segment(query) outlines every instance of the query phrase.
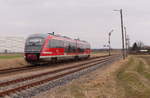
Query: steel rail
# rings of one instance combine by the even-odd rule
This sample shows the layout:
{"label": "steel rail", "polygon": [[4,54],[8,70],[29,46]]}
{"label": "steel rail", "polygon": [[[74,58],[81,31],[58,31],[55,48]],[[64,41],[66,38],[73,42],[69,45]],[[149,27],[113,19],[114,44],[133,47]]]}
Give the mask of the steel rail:
{"label": "steel rail", "polygon": [[0,83],[0,87],[2,87],[14,84],[14,83],[21,82],[33,79],[37,78],[50,74],[54,74],[55,72],[55,74],[61,71],[64,71],[69,69],[76,68],[80,66],[88,64],[94,62],[98,61],[105,60],[105,58],[101,58],[103,59],[100,59],[92,61],[86,62],[81,64],[77,64],[73,66],[66,67],[58,69],[55,70],[42,73],[30,76],[24,77],[17,79],[12,80],[4,82],[2,82]]}
{"label": "steel rail", "polygon": [[47,82],[54,80],[55,80],[62,77],[66,75],[68,75],[72,73],[77,72],[81,70],[85,69],[98,64],[106,62],[112,58],[112,57],[108,58],[102,59],[101,60],[100,62],[93,63],[95,64],[91,64],[87,63],[90,64],[88,66],[84,66],[80,65],[81,68],[70,71],[62,74],[58,75],[48,78],[47,78],[43,80],[37,81],[32,83],[26,84],[26,85],[11,89],[1,92],[0,91],[0,96],[4,96],[8,95],[12,93],[15,93],[16,91],[20,91],[33,87],[44,83]]}
{"label": "steel rail", "polygon": [[[10,73],[8,74],[15,72],[19,72],[27,70],[31,70],[37,68],[44,68],[49,66],[26,66],[24,67],[13,68],[1,69],[0,71],[0,75],[6,74]],[[90,60],[98,58],[108,57],[108,55],[106,55],[102,56],[92,57],[91,58],[84,60],[87,61],[85,60]],[[55,64],[51,64],[53,65],[57,64],[56,62]],[[62,62],[65,63],[67,62]],[[69,63],[70,63],[70,62],[69,61]],[[72,63],[72,62],[71,61],[71,63]],[[62,64],[62,63],[61,62],[61,64]],[[48,65],[49,65],[49,64],[48,63]]]}

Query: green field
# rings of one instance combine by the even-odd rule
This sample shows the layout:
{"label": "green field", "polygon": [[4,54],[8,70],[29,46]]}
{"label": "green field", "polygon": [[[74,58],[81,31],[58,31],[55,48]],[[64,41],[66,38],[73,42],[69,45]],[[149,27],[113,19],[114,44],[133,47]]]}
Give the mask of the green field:
{"label": "green field", "polygon": [[10,59],[15,58],[19,58],[23,57],[23,54],[0,54],[0,59]]}
{"label": "green field", "polygon": [[132,56],[128,59],[130,60],[125,64],[125,66],[121,68],[120,69],[117,73],[116,75],[118,86],[118,88],[123,88],[122,91],[123,92],[125,93],[124,98],[150,98],[150,56]]}

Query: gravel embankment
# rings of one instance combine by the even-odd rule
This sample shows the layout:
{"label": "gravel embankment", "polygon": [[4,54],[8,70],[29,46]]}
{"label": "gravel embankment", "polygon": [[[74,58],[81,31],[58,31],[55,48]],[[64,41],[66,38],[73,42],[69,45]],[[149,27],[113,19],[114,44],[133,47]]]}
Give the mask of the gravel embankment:
{"label": "gravel embankment", "polygon": [[55,87],[61,86],[73,80],[74,79],[76,79],[83,75],[95,70],[99,68],[100,67],[105,66],[103,65],[108,65],[115,61],[119,59],[120,58],[116,58],[106,63],[100,64],[97,65],[81,71],[76,73],[74,73],[70,75],[68,75],[60,79],[58,79],[54,81],[48,82],[50,83],[43,84],[40,86],[30,89],[27,90],[20,93],[20,91],[18,94],[12,95],[12,97],[17,98],[26,98],[34,96],[38,94],[42,94],[41,93],[46,91],[49,90],[50,90]]}
{"label": "gravel embankment", "polygon": [[90,72],[87,71],[85,75],[82,75],[80,76],[76,79],[74,79],[68,83],[64,85],[58,86],[53,89],[47,90],[45,92],[38,94],[35,96],[32,97],[35,98],[70,98],[122,98],[117,96],[121,96],[116,94],[118,94],[118,93],[117,89],[116,91],[117,85],[115,80],[115,76],[114,74],[122,65],[123,64],[127,62],[127,60],[123,61],[124,60],[116,60],[118,61],[111,64],[104,64],[104,66],[100,66],[95,68],[94,71],[90,71]]}

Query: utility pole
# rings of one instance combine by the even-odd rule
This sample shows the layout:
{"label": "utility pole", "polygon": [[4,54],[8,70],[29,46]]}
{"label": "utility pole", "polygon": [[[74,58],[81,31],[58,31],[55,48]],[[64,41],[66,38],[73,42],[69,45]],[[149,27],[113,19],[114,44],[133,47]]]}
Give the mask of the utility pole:
{"label": "utility pole", "polygon": [[125,33],[125,40],[126,52],[126,58],[128,55],[128,41],[127,36],[126,27],[124,27]]}
{"label": "utility pole", "polygon": [[128,34],[127,37],[127,44],[128,54],[130,50],[130,38]]}
{"label": "utility pole", "polygon": [[122,51],[123,59],[125,59],[125,51],[124,38],[124,32],[123,19],[122,9],[118,10],[113,10],[115,11],[119,11],[120,13],[121,21],[121,25],[122,37]]}
{"label": "utility pole", "polygon": [[122,48],[123,55],[123,59],[125,59],[125,50],[124,47],[125,49],[124,44],[124,33],[123,26],[124,28],[123,24],[123,20],[122,9],[120,9],[121,20],[121,24],[122,34],[122,46],[123,50]]}
{"label": "utility pole", "polygon": [[111,30],[108,35],[109,35],[109,39],[108,37],[109,41],[108,40],[109,47],[109,56],[111,56],[111,40],[110,42],[111,33],[114,31],[112,30]]}

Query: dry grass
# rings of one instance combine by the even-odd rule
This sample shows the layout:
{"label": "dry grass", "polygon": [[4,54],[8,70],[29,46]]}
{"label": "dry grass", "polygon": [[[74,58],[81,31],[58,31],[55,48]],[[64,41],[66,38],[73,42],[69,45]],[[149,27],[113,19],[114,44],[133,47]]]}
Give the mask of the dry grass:
{"label": "dry grass", "polygon": [[26,66],[27,64],[24,60],[23,56],[25,55],[21,54],[17,53],[19,54],[10,53],[12,54],[0,54],[0,70],[3,69],[13,68]]}
{"label": "dry grass", "polygon": [[[100,52],[93,52],[92,51],[91,56],[98,56],[109,55],[109,51],[102,51]],[[114,50],[110,52],[112,53],[110,54],[120,54],[122,52],[115,50],[117,51]]]}
{"label": "dry grass", "polygon": [[64,86],[59,88],[59,87],[52,91],[48,91],[38,96],[35,96],[35,98],[68,98],[117,98],[117,93],[118,93],[116,89],[117,85],[115,80],[115,76],[113,75],[115,71],[121,67],[119,66],[125,62],[126,61],[119,61],[110,66],[103,66],[102,68],[98,69],[97,70],[79,78],[78,80],[74,80],[68,84]]}
{"label": "dry grass", "polygon": [[[27,66],[30,64],[27,64],[23,57],[23,54],[0,54],[0,69],[14,68],[19,67]],[[98,56],[102,56],[107,54],[105,53],[96,53],[98,54],[93,53],[92,52],[91,57]]]}
{"label": "dry grass", "polygon": [[129,61],[126,65],[126,66],[121,68],[117,73],[116,75],[117,81],[119,87],[124,89],[123,92],[125,93],[124,98],[149,98],[150,96],[150,66],[149,64],[150,60],[150,56],[141,56],[135,57],[136,56],[132,57],[131,57]]}
{"label": "dry grass", "polygon": [[12,58],[10,59],[0,59],[0,71],[2,69],[13,68],[26,66],[29,65],[25,62],[24,58]]}
{"label": "dry grass", "polygon": [[103,67],[100,69],[95,70],[97,71],[92,72],[87,75],[83,76],[79,79],[78,80],[74,80],[65,86],[59,87],[51,91],[48,91],[38,96],[35,96],[35,98],[41,98],[39,97],[46,98],[150,98],[150,56],[130,56],[127,60],[123,61],[120,61],[115,63],[110,66]]}

